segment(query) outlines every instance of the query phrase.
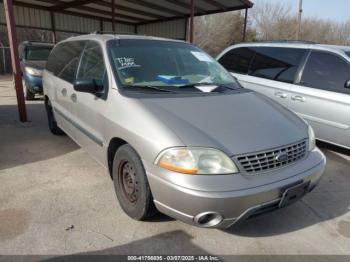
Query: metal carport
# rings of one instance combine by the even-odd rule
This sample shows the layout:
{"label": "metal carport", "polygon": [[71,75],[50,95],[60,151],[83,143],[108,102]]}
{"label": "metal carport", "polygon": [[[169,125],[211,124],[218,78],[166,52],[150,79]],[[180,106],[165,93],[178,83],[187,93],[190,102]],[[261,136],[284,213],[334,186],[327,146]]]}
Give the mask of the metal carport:
{"label": "metal carport", "polygon": [[[247,10],[254,5],[248,0],[97,0],[93,1],[89,0],[0,0],[0,7],[5,10],[5,18],[2,10],[0,14],[0,26],[6,26],[11,52],[12,67],[17,97],[20,121],[25,122],[27,118],[21,79],[20,63],[18,58],[16,28],[46,30],[51,32],[53,42],[59,41],[58,33],[83,34],[95,31],[112,31],[118,33],[126,33],[159,36],[193,41],[194,29],[194,17],[204,15],[237,10],[246,9],[245,14],[247,18]],[[243,38],[245,34],[244,29]]]}

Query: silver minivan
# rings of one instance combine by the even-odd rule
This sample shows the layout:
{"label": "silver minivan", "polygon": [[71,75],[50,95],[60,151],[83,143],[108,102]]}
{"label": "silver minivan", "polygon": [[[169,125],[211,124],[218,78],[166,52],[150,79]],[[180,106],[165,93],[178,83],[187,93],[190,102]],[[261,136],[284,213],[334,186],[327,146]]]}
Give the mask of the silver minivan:
{"label": "silver minivan", "polygon": [[250,217],[289,205],[302,197],[316,186],[323,173],[326,161],[324,155],[316,148],[313,130],[298,116],[266,97],[241,87],[232,76],[212,58],[200,49],[185,42],[151,37],[91,34],[68,39],[56,45],[49,58],[43,78],[45,101],[49,127],[53,134],[67,134],[108,170],[112,178],[120,205],[127,215],[140,221],[149,218],[158,211],[196,226],[225,228]]}
{"label": "silver minivan", "polygon": [[317,139],[350,149],[350,47],[342,46],[322,45],[305,42],[266,42],[264,43],[248,43],[232,46],[223,51],[218,57],[218,61],[239,80],[242,86],[263,94],[273,99],[296,113],[310,124],[315,131]]}

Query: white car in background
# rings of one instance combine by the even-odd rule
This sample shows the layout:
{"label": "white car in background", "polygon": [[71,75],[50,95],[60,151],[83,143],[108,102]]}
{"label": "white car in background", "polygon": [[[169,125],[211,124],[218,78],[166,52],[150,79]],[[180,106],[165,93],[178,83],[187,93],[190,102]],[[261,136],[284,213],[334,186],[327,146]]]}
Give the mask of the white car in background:
{"label": "white car in background", "polygon": [[317,139],[350,149],[350,47],[342,46],[321,45],[307,42],[264,42],[262,43],[249,43],[234,45],[224,50],[216,59],[237,78],[244,87],[261,93],[277,101],[284,106],[295,112],[309,123],[314,128]]}

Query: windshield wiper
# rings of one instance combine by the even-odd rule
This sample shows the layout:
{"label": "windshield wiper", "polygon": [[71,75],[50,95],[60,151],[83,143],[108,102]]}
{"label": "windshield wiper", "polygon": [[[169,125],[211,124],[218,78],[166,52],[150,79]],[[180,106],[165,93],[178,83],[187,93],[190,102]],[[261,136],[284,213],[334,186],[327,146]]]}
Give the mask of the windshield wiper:
{"label": "windshield wiper", "polygon": [[198,86],[200,87],[201,86],[216,86],[218,88],[220,87],[225,88],[231,90],[236,90],[240,88],[236,88],[230,87],[226,85],[213,83],[208,82],[204,82],[202,83],[198,83],[183,85],[177,87],[180,88],[194,88]]}
{"label": "windshield wiper", "polygon": [[163,92],[174,93],[178,93],[174,90],[165,89],[160,86],[144,85],[127,85],[123,87],[132,88],[130,89],[134,88],[149,89],[158,91]]}

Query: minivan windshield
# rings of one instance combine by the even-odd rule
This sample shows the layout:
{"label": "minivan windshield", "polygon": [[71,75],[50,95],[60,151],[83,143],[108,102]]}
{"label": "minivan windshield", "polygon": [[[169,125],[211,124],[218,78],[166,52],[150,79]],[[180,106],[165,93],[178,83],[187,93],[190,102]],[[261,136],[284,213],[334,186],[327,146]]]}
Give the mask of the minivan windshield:
{"label": "minivan windshield", "polygon": [[236,89],[240,88],[234,77],[212,58],[200,49],[187,43],[179,42],[151,40],[122,39],[124,40],[112,40],[108,42],[108,49],[112,65],[119,83],[124,88],[138,90],[141,88],[150,91],[158,91],[178,92],[186,88],[197,92],[224,90]]}
{"label": "minivan windshield", "polygon": [[37,61],[47,61],[49,55],[53,47],[51,46],[27,46],[26,49],[25,54],[25,58],[26,60]]}

